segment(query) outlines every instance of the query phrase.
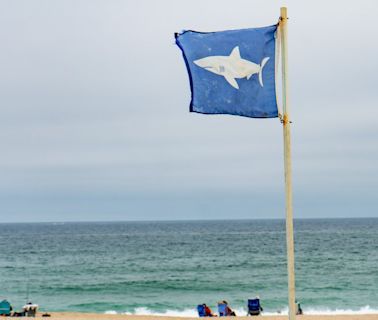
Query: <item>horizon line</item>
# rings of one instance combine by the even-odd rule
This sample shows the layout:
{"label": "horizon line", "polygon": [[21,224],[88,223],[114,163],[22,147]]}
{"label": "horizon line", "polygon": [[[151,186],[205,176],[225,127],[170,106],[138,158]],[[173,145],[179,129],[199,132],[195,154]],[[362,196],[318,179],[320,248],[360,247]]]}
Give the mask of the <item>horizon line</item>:
{"label": "horizon line", "polygon": [[[0,222],[0,225],[11,224],[45,224],[82,223],[115,223],[120,222],[125,223],[130,222],[130,223],[167,222],[194,222],[231,221],[285,221],[287,218],[237,218],[231,219],[223,218],[221,219],[176,219],[148,220],[150,219],[144,220],[79,220],[57,221],[18,221]],[[363,217],[316,217],[298,218],[294,218],[294,221],[303,220],[332,220],[355,219],[378,219],[378,217],[373,217],[365,216]]]}

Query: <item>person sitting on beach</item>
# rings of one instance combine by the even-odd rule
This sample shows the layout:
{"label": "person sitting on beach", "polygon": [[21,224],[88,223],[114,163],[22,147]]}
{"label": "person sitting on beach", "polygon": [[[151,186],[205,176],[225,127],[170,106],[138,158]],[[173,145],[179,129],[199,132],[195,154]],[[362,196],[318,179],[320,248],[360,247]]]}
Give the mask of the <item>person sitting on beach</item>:
{"label": "person sitting on beach", "polygon": [[208,317],[213,317],[217,315],[213,314],[212,310],[205,304],[203,304],[203,305],[205,309],[205,316]]}
{"label": "person sitting on beach", "polygon": [[227,301],[224,300],[223,302],[226,306],[226,316],[236,316],[236,314],[230,307]]}

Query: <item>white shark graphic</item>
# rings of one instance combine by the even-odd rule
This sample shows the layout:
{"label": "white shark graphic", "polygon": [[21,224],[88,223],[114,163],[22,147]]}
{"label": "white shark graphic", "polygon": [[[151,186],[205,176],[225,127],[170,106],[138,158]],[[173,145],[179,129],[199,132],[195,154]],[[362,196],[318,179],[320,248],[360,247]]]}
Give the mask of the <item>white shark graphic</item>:
{"label": "white shark graphic", "polygon": [[269,57],[263,58],[260,65],[247,60],[241,58],[238,45],[232,51],[229,56],[210,56],[200,59],[193,61],[196,65],[216,74],[223,76],[227,81],[230,85],[237,89],[239,89],[238,83],[235,79],[245,78],[249,79],[254,74],[258,74],[260,86],[263,87],[262,72],[263,68],[269,59]]}

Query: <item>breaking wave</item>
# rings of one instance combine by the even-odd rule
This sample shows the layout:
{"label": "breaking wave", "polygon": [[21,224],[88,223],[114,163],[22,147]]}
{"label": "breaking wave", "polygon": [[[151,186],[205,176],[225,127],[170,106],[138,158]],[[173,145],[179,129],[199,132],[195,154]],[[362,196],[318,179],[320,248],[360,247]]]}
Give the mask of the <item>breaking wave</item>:
{"label": "breaking wave", "polygon": [[[115,314],[138,315],[164,316],[181,317],[199,317],[195,309],[177,310],[168,310],[161,312],[156,312],[144,307],[139,307],[141,308],[137,308],[132,312],[117,312],[113,310],[109,310],[104,313],[107,314]],[[371,314],[378,314],[378,308],[372,308],[369,306],[365,306],[358,309],[340,309],[318,308],[304,308],[304,314],[309,315],[348,315]],[[288,315],[288,309],[278,311],[272,312],[267,311],[262,313],[262,316],[283,315]],[[242,316],[246,315],[246,309],[235,309],[236,314]]]}

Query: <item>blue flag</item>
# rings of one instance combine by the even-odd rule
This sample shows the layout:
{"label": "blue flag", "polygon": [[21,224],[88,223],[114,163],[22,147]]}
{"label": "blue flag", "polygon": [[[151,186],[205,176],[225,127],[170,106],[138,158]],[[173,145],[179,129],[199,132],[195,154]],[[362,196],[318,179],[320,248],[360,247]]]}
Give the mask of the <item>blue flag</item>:
{"label": "blue flag", "polygon": [[277,25],[267,27],[204,33],[192,31],[185,31],[176,35],[176,43],[182,51],[189,75],[192,95],[190,111],[207,114],[227,114],[258,118],[270,118],[278,116],[275,81],[275,43]]}

